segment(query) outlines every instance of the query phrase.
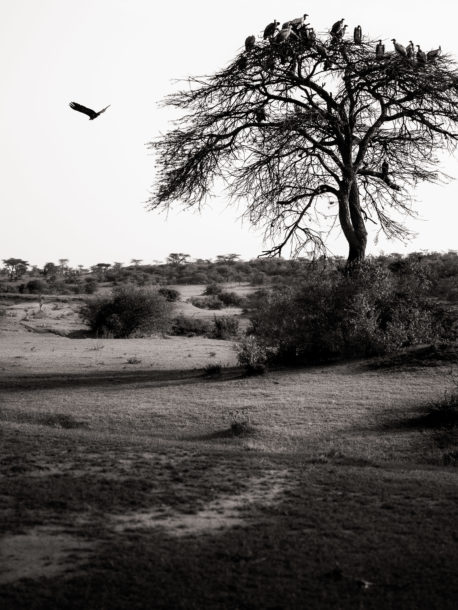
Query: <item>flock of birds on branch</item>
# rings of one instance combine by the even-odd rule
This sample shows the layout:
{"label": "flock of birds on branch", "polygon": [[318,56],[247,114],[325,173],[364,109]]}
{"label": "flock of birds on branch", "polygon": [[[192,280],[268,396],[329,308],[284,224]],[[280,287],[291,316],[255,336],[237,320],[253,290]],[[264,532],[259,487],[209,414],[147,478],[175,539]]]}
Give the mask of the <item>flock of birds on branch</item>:
{"label": "flock of birds on branch", "polygon": [[[268,40],[273,44],[280,45],[292,40],[300,40],[310,47],[315,45],[320,52],[320,44],[317,40],[315,31],[306,20],[309,15],[305,13],[303,16],[289,21],[285,23],[280,27],[280,23],[275,20],[267,25],[264,30],[263,39]],[[435,61],[441,54],[441,47],[430,51],[426,53],[420,48],[420,45],[415,45],[412,41],[405,47],[397,42],[396,39],[392,39],[395,53],[399,56],[420,64],[424,64]],[[344,19],[340,19],[339,21],[335,22],[329,32],[331,37],[332,43],[336,44],[343,40],[348,25],[344,25]],[[359,25],[354,28],[353,41],[356,45],[361,45],[363,41],[362,32],[362,27]],[[256,37],[252,35],[246,38],[245,43],[245,49],[247,53],[253,50],[256,45]],[[380,39],[375,49],[375,54],[377,59],[382,59],[385,55],[385,46]]]}
{"label": "flock of birds on branch", "polygon": [[[311,47],[315,45],[319,51],[325,52],[317,40],[315,31],[306,20],[309,15],[305,13],[303,16],[284,23],[280,29],[280,23],[275,20],[267,25],[264,30],[263,39],[268,40],[273,44],[281,45],[292,39],[301,40]],[[441,47],[425,53],[418,45],[414,45],[412,41],[405,47],[397,42],[396,39],[392,39],[395,51],[398,55],[411,61],[417,61],[420,65],[435,61],[441,54]],[[333,24],[330,33],[332,42],[337,43],[343,40],[347,27],[343,18]],[[92,121],[106,111],[109,105],[98,112],[72,101],[69,106],[74,110],[87,115]],[[359,25],[354,28],[353,41],[356,45],[362,45],[362,29]],[[245,49],[248,54],[256,45],[256,37],[252,35],[245,39]],[[376,58],[381,60],[385,55],[385,46],[380,39],[375,49]],[[238,62],[238,68],[244,69],[247,65],[247,58],[243,55]]]}

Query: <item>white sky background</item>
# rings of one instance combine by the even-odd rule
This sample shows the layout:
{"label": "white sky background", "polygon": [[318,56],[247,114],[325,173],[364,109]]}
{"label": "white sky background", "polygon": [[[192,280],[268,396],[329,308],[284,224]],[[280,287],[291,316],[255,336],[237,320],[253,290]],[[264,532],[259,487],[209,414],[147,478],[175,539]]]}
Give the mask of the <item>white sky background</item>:
{"label": "white sky background", "polygon": [[[213,72],[230,62],[250,34],[258,35],[273,18],[282,22],[308,12],[309,20],[318,32],[329,29],[336,20],[345,17],[350,33],[358,23],[370,37],[385,39],[386,47],[391,50],[391,37],[405,44],[411,39],[426,51],[439,46],[458,57],[455,3],[450,0],[403,2],[388,0],[376,2],[356,0],[319,2],[236,0],[223,4],[208,0],[155,2],[145,0],[0,0],[0,174],[0,258],[19,257],[38,265],[68,257],[72,266],[141,259],[146,263],[164,259],[171,252],[185,252],[196,258],[209,258],[234,251],[246,259],[256,257],[264,248],[261,233],[240,222],[241,208],[228,207],[223,197],[215,197],[201,214],[180,210],[166,215],[147,211],[145,205],[154,180],[154,159],[145,144],[168,129],[170,113],[156,104],[173,89],[173,79]],[[457,249],[458,181],[443,186],[425,185],[417,191],[419,219],[407,225],[420,235],[406,244],[382,240],[375,246],[372,232],[369,252]],[[68,107],[71,100],[98,110],[111,103],[107,112],[94,121]],[[458,177],[457,156],[445,160],[444,171]],[[347,247],[343,239],[330,243],[333,253],[346,255]]]}

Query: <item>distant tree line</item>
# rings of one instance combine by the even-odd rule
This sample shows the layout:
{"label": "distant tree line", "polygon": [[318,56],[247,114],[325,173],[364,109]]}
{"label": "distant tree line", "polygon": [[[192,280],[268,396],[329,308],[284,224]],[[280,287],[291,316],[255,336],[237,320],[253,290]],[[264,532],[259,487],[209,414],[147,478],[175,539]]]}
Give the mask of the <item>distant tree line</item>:
{"label": "distant tree line", "polygon": [[[16,292],[38,294],[94,294],[100,285],[115,287],[128,283],[139,287],[200,284],[209,286],[227,283],[247,283],[253,286],[286,285],[299,282],[309,276],[311,270],[320,265],[331,267],[342,265],[345,261],[340,257],[320,258],[313,261],[305,258],[289,259],[277,258],[259,258],[245,261],[237,254],[218,255],[215,259],[192,259],[188,253],[171,253],[164,263],[143,264],[142,259],[133,259],[126,265],[120,262],[110,263],[98,263],[87,269],[81,265],[70,267],[67,259],[59,259],[58,263],[48,262],[41,268],[31,265],[25,260],[18,258],[3,259],[3,267],[0,271],[0,292]],[[412,253],[406,256],[396,253],[372,258],[386,267],[401,272],[404,267],[414,260],[427,271],[432,290],[437,297],[458,302],[458,252],[451,251],[446,253]]]}

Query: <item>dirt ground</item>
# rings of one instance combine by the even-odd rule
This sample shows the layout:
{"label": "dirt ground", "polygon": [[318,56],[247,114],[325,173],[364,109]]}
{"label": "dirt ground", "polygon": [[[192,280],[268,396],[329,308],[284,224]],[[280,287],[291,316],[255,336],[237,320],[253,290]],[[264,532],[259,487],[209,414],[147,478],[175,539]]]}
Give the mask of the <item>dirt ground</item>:
{"label": "dirt ground", "polygon": [[[455,608],[458,594],[456,509],[458,497],[456,428],[431,429],[423,419],[428,403],[441,397],[451,380],[446,366],[373,370],[364,362],[306,369],[272,371],[262,377],[245,377],[236,367],[232,343],[200,338],[159,338],[124,340],[72,339],[55,333],[82,328],[75,314],[75,303],[44,303],[46,317],[37,317],[38,303],[10,305],[0,321],[0,605],[7,610],[171,608],[183,609],[384,608]],[[224,365],[220,377],[208,377],[203,368],[214,361]],[[234,434],[233,422],[249,422],[245,433]]]}

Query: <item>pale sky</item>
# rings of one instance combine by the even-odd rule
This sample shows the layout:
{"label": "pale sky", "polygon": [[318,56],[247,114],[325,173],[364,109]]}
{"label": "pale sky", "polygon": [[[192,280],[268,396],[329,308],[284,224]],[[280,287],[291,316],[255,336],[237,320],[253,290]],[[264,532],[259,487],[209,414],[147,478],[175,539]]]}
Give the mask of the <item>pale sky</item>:
{"label": "pale sky", "polygon": [[[357,0],[314,2],[255,0],[236,0],[223,4],[207,0],[155,2],[141,0],[0,0],[0,104],[1,224],[0,259],[18,257],[39,265],[66,257],[73,266],[119,261],[128,264],[133,257],[148,263],[163,259],[171,252],[185,252],[196,258],[210,258],[233,251],[246,259],[256,257],[264,248],[261,233],[239,219],[243,210],[232,207],[221,197],[215,197],[201,214],[179,211],[167,215],[147,211],[145,204],[154,182],[154,159],[145,144],[169,128],[170,112],[158,107],[158,102],[174,88],[173,79],[211,73],[227,64],[241,48],[247,35],[260,33],[273,18],[282,22],[309,12],[309,20],[318,32],[324,32],[338,19],[345,17],[351,32],[358,23],[370,37],[385,39],[387,48],[391,48],[391,37],[405,44],[411,39],[426,51],[439,46],[458,57],[455,3],[450,0],[403,2],[396,0],[373,2]],[[457,249],[458,181],[443,185],[425,185],[417,190],[419,221],[410,221],[408,226],[419,235],[407,244],[382,240],[375,246],[372,232],[368,252]],[[94,122],[68,107],[71,100],[98,110],[111,103],[111,107]],[[457,156],[445,160],[444,170],[458,178]],[[346,255],[347,247],[342,239],[330,244],[333,253]]]}

